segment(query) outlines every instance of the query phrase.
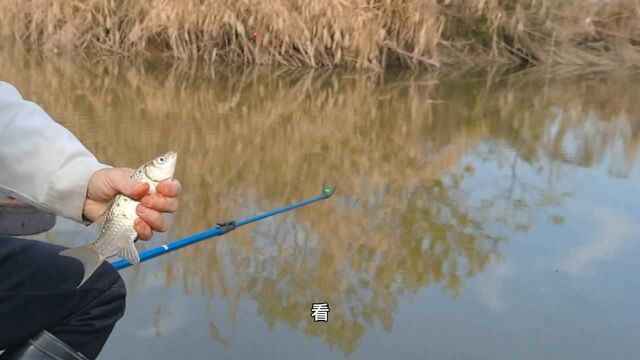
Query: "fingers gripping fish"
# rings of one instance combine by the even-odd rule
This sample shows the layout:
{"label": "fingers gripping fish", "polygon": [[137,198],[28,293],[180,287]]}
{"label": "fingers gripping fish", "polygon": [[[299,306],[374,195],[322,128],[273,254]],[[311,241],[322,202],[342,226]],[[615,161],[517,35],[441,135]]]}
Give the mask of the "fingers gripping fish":
{"label": "fingers gripping fish", "polygon": [[[140,261],[138,252],[134,244],[137,234],[134,228],[134,222],[137,216],[136,209],[139,202],[119,193],[115,198],[107,213],[106,218],[96,241],[91,244],[62,251],[60,255],[72,257],[82,262],[84,269],[84,276],[78,287],[82,285],[93,273],[103,261],[112,256],[116,255],[134,264]],[[137,169],[132,176],[135,181],[148,183],[150,187],[148,192],[152,193],[156,191],[156,185],[163,181],[171,179],[174,175],[177,157],[177,153],[169,152],[146,163]]]}

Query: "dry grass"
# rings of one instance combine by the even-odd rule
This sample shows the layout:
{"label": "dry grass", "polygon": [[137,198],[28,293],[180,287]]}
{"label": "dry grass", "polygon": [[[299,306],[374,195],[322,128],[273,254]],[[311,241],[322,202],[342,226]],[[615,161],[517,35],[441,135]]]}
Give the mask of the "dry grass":
{"label": "dry grass", "polygon": [[492,62],[615,66],[637,64],[640,59],[640,4],[635,0],[587,1],[581,0],[304,0],[5,0],[0,3],[0,29],[30,45],[60,51],[80,49],[105,55],[137,55],[158,53],[184,61],[200,60],[233,63],[274,64],[293,66],[330,67],[338,65],[378,70],[392,64],[435,67],[445,64],[474,64]]}

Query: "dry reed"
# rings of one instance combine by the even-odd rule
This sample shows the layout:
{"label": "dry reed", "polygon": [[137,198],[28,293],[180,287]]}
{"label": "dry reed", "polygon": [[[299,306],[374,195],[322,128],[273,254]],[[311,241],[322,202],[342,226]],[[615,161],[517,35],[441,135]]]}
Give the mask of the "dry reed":
{"label": "dry reed", "polygon": [[444,64],[474,64],[490,62],[615,66],[637,64],[640,59],[640,4],[635,0],[588,1],[580,0],[552,1],[546,0],[261,0],[5,0],[0,3],[0,30],[32,46],[61,51],[80,49],[99,54],[128,56],[159,53],[183,61],[199,60],[231,63],[276,64],[290,66],[331,67],[337,65],[373,69],[379,69],[392,65],[437,67]]}

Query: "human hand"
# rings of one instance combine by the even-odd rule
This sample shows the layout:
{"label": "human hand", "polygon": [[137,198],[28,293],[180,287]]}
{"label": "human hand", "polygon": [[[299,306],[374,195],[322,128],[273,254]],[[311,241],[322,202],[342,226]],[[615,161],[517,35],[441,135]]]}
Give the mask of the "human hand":
{"label": "human hand", "polygon": [[149,185],[145,183],[140,183],[131,178],[134,170],[127,168],[104,168],[93,173],[89,181],[83,211],[84,217],[91,221],[95,221],[107,212],[110,201],[117,195],[122,194],[141,202],[136,209],[137,217],[134,223],[134,228],[138,234],[138,238],[142,240],[149,240],[155,231],[165,232],[169,226],[162,213],[176,212],[178,206],[178,197],[181,191],[181,183],[176,180],[163,181],[156,186],[156,193],[149,193]]}

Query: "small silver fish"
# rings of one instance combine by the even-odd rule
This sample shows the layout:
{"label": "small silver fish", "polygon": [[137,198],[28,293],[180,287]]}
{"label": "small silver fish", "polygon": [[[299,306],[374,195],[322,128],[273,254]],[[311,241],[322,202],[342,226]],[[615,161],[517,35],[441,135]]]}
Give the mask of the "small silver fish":
{"label": "small silver fish", "polygon": [[[116,197],[108,210],[105,222],[96,241],[91,244],[62,251],[60,255],[72,257],[82,262],[84,269],[84,276],[78,287],[82,285],[93,273],[103,261],[112,256],[117,255],[133,264],[140,261],[134,242],[138,236],[134,228],[134,222],[137,216],[136,209],[139,202],[119,193]],[[134,180],[150,184],[149,193],[155,193],[157,183],[173,178],[178,153],[171,151],[148,162],[137,169],[132,176]]]}

